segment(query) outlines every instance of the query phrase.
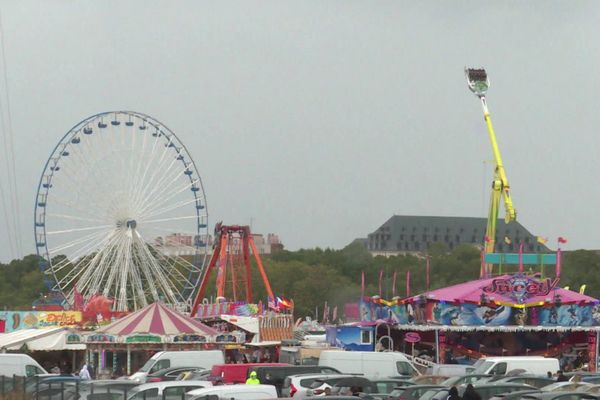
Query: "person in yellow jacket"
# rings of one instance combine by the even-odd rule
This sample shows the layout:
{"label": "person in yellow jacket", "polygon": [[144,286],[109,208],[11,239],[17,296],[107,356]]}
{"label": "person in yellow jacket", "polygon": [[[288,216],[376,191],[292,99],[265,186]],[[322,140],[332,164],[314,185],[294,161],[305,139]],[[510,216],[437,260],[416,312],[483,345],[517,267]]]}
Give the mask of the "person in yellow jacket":
{"label": "person in yellow jacket", "polygon": [[260,380],[257,377],[257,373],[254,371],[253,370],[250,374],[249,378],[246,380],[246,384],[249,384],[256,385],[260,384]]}

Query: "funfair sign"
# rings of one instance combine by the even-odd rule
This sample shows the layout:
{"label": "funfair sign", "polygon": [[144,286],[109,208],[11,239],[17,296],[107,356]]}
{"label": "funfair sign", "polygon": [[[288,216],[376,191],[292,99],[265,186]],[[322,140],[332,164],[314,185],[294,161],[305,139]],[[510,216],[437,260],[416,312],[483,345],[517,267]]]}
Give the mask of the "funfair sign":
{"label": "funfair sign", "polygon": [[549,294],[551,290],[557,286],[559,280],[557,277],[553,280],[547,278],[543,280],[538,280],[522,275],[516,275],[509,278],[499,278],[495,279],[488,285],[481,289],[487,294],[496,294],[511,297],[519,303],[522,303],[530,297],[541,296],[545,296]]}

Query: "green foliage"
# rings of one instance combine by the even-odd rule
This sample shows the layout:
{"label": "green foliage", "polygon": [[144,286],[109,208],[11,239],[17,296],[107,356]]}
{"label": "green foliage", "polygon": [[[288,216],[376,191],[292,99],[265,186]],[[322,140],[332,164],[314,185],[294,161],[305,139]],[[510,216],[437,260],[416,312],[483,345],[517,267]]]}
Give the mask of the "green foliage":
{"label": "green foliage", "polygon": [[[325,301],[332,308],[337,305],[341,315],[345,303],[358,301],[361,289],[361,272],[365,272],[366,289],[364,294],[370,296],[379,294],[379,272],[383,271],[382,296],[388,299],[393,296],[392,277],[397,274],[396,295],[404,297],[406,288],[406,272],[411,271],[411,294],[417,294],[426,290],[425,258],[411,255],[388,257],[372,257],[360,243],[354,243],[340,250],[314,248],[295,251],[282,251],[262,259],[274,294],[294,299],[296,317],[315,316],[315,308],[321,315]],[[21,309],[30,308],[33,301],[45,290],[42,274],[39,269],[37,256],[31,255],[21,260],[14,260],[8,264],[0,264],[0,307],[11,309]],[[456,246],[452,251],[442,244],[434,244],[429,251],[431,271],[430,290],[475,279],[479,277],[480,263],[480,254],[477,249],[467,245]],[[576,290],[583,284],[587,285],[586,294],[600,298],[600,253],[586,250],[563,253],[563,265],[560,285]],[[254,298],[266,304],[267,294],[258,269],[253,267]],[[214,286],[215,276],[211,276],[207,290],[207,297],[214,296]],[[553,277],[555,273],[555,266],[545,266],[546,276]],[[531,266],[532,270],[539,271],[539,266]],[[517,266],[511,266],[510,272],[516,271]]]}

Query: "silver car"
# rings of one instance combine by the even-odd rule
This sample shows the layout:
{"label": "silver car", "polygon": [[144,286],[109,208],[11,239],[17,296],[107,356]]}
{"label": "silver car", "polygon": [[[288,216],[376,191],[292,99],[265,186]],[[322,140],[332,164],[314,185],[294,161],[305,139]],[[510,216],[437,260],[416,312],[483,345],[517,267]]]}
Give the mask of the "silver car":
{"label": "silver car", "polygon": [[148,383],[137,386],[130,391],[127,400],[181,400],[185,398],[185,393],[192,390],[210,387],[214,385],[208,381],[183,381],[171,381]]}

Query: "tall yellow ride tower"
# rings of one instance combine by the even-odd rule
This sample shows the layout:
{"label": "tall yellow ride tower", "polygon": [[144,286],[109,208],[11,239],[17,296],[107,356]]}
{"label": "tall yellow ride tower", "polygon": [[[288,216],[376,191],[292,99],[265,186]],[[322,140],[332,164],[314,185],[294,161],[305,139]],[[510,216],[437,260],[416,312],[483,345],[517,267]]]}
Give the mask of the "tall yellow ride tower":
{"label": "tall yellow ride tower", "polygon": [[[485,69],[465,68],[465,73],[468,85],[471,91],[479,98],[481,102],[495,161],[494,178],[492,184],[490,203],[484,246],[484,250],[486,254],[494,253],[496,238],[496,223],[498,218],[500,199],[504,199],[505,219],[506,223],[516,220],[516,211],[513,206],[512,200],[510,194],[510,186],[507,178],[487,104],[486,99],[486,93],[489,87],[490,83]],[[486,274],[491,276],[493,266],[492,264],[486,264]]]}

